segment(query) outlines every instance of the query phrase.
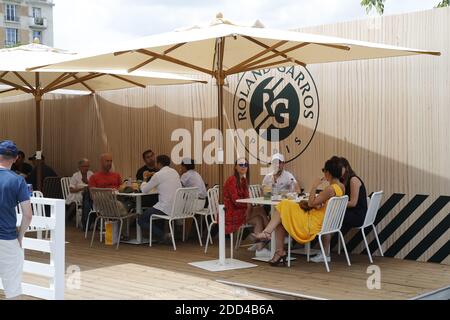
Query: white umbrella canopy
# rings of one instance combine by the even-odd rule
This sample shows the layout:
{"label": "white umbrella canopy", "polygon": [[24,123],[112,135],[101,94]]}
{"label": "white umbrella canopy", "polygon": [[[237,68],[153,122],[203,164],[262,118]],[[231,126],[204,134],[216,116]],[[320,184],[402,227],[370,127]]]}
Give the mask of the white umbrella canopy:
{"label": "white umbrella canopy", "polygon": [[202,72],[214,76],[217,69],[215,62],[217,39],[223,39],[223,71],[225,76],[245,71],[297,64],[304,65],[322,63],[426,54],[435,55],[441,55],[437,52],[406,48],[320,35],[265,28],[258,22],[252,27],[236,25],[226,20],[219,14],[217,19],[205,27],[196,26],[137,39],[118,46],[113,52],[83,55],[73,60],[45,67],[46,70],[61,68],[73,69],[86,68],[103,68],[132,71],[137,70],[182,73]]}
{"label": "white umbrella canopy", "polygon": [[[123,70],[113,69],[115,70],[98,69],[94,71],[86,68],[75,71],[58,68],[50,71],[31,70],[31,67],[37,65],[45,65],[65,61],[76,58],[76,54],[35,43],[32,44],[0,50],[0,93],[0,97],[16,95],[25,93],[33,95],[36,103],[36,150],[40,152],[42,147],[40,104],[44,94],[64,89],[94,93],[98,91],[112,90],[133,87],[140,87],[144,88],[149,85],[160,85],[183,84],[198,82],[206,82],[178,75],[171,75],[166,73],[156,72],[137,71],[132,73]],[[38,161],[38,189],[40,189],[40,166]]]}
{"label": "white umbrella canopy", "polygon": [[[196,26],[141,38],[118,46],[114,51],[85,55],[72,60],[45,66],[40,70],[49,70],[61,68],[72,70],[87,68],[92,69],[103,68],[133,72],[137,70],[179,73],[203,73],[216,78],[218,86],[218,128],[223,132],[223,86],[225,78],[230,75],[248,71],[295,65],[305,66],[311,64],[417,55],[425,54],[439,56],[439,52],[399,47],[394,46],[312,34],[266,28],[258,21],[252,27],[236,25],[223,18],[223,14],[218,14],[213,22],[204,27]],[[223,167],[219,172],[219,185],[223,186]],[[222,144],[218,147],[222,150]]]}
{"label": "white umbrella canopy", "polygon": [[43,94],[61,89],[89,91],[93,93],[99,91],[120,89],[132,87],[136,86],[143,87],[150,85],[160,85],[183,84],[193,83],[199,81],[194,79],[178,75],[174,75],[158,72],[150,72],[140,71],[129,73],[124,70],[117,70],[96,69],[96,72],[86,69],[74,71],[59,69],[48,71],[39,71],[39,83],[36,87],[36,75],[38,72],[28,71],[31,66],[66,61],[77,57],[77,55],[69,52],[34,43],[28,45],[0,50],[0,82],[10,87],[0,88],[0,97],[7,95],[22,94],[23,92],[32,93],[38,87],[42,89],[40,94]]}

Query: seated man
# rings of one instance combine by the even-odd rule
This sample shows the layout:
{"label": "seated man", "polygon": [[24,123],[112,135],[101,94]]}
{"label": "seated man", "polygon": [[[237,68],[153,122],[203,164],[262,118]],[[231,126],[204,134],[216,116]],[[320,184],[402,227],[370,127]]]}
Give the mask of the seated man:
{"label": "seated man", "polygon": [[[156,166],[159,171],[155,173],[146,173],[143,178],[147,180],[152,177],[149,182],[143,182],[141,189],[143,193],[147,193],[156,188],[158,192],[158,202],[152,207],[148,209],[139,217],[138,222],[141,227],[147,230],[149,230],[150,216],[154,214],[163,215],[170,215],[172,212],[172,206],[177,189],[182,187],[179,174],[174,169],[169,167],[171,162],[170,158],[165,155],[159,155],[156,160]],[[152,230],[157,237],[163,238],[164,235],[162,231],[154,226]]]}
{"label": "seated man", "polygon": [[23,151],[18,151],[18,155],[17,159],[12,166],[11,170],[15,172],[16,174],[20,175],[26,179],[27,179],[31,172],[32,172],[33,168],[29,163],[24,162],[25,158],[25,155]]}
{"label": "seated man", "polygon": [[[266,186],[270,186],[273,188],[272,193],[283,190],[290,192],[292,190],[296,192],[300,192],[299,184],[293,174],[288,171],[284,169],[285,163],[285,159],[283,155],[279,153],[272,155],[271,166],[272,164],[273,171],[265,176],[262,183],[263,189],[265,185]],[[271,207],[265,204],[264,208],[267,214],[270,214]]]}
{"label": "seated man", "polygon": [[294,189],[297,193],[299,190],[298,183],[293,174],[288,171],[284,169],[285,164],[285,160],[283,154],[278,153],[274,155],[273,154],[271,163],[274,171],[266,175],[263,180],[263,185],[269,185],[275,187],[278,191],[285,190],[289,190]]}
{"label": "seated man", "polygon": [[[195,164],[193,160],[189,158],[184,158],[181,163],[181,171],[180,169],[181,177],[181,183],[183,187],[194,187],[198,188],[199,192],[198,199],[196,203],[194,209],[194,213],[203,209],[203,208],[207,208],[207,192],[205,184],[201,176],[195,169]],[[186,230],[188,237],[195,236],[191,234],[192,230],[192,226],[193,220],[189,218],[186,222]]]}
{"label": "seated man", "polygon": [[197,187],[199,190],[199,199],[204,200],[206,199],[207,195],[206,187],[204,182],[201,176],[195,169],[195,164],[193,160],[188,158],[182,159],[181,168],[181,176],[180,180],[183,187]]}
{"label": "seated man", "polygon": [[[101,155],[100,162],[100,170],[94,174],[89,178],[88,183],[89,188],[104,188],[119,189],[122,181],[120,174],[115,172],[111,171],[113,162],[111,153],[105,153]],[[83,229],[87,228],[86,227],[88,215],[91,210],[92,206],[92,200],[90,196],[89,192],[83,192],[83,204],[82,219]],[[94,219],[90,220],[90,224],[92,223]]]}
{"label": "seated man", "polygon": [[[33,164],[33,169],[28,177],[27,182],[28,183],[33,185],[33,190],[37,190],[37,166],[36,168],[37,163],[36,154],[33,155],[33,156],[28,159],[31,160]],[[43,186],[43,182],[46,177],[56,177],[58,176],[56,172],[49,166],[45,163],[45,159],[44,155],[41,155],[42,177],[41,186]]]}
{"label": "seated man", "polygon": [[120,174],[115,172],[111,171],[113,162],[111,153],[105,153],[101,155],[100,162],[100,170],[91,176],[88,182],[89,188],[110,188],[118,190],[122,182]]}
{"label": "seated man", "polygon": [[146,150],[142,155],[145,165],[139,169],[136,174],[136,179],[142,181],[144,181],[144,172],[148,171],[149,172],[156,172],[158,171],[155,165],[155,155],[153,151],[151,150]]}
{"label": "seated man", "polygon": [[69,221],[75,214],[76,210],[76,203],[81,204],[83,199],[83,191],[87,190],[89,179],[93,174],[93,172],[89,170],[90,164],[88,159],[81,159],[78,164],[79,171],[75,172],[70,179],[70,193],[66,200],[66,216]]}
{"label": "seated man", "polygon": [[[136,174],[136,180],[140,181],[144,181],[144,173],[146,172],[153,173],[158,171],[155,165],[155,155],[153,151],[151,150],[146,150],[142,155],[145,165],[139,169]],[[156,195],[147,195],[142,197],[142,207],[148,207],[146,208],[153,207],[158,201],[158,195],[154,194]]]}

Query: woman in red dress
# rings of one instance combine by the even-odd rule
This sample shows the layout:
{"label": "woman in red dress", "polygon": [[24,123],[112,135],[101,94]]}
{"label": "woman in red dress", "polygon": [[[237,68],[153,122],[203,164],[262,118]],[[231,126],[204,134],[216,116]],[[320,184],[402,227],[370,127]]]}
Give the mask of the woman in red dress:
{"label": "woman in red dress", "polygon": [[[234,175],[230,176],[226,181],[224,187],[225,224],[225,233],[228,234],[233,233],[239,230],[240,226],[246,223],[250,224],[254,226],[254,232],[262,231],[268,223],[268,218],[264,210],[260,207],[252,207],[250,204],[238,203],[237,200],[242,199],[249,198],[249,191],[248,187],[249,179],[249,162],[244,158],[240,158],[235,162]],[[256,248],[256,254],[257,256],[266,254],[267,249],[263,248],[264,244],[259,242]]]}

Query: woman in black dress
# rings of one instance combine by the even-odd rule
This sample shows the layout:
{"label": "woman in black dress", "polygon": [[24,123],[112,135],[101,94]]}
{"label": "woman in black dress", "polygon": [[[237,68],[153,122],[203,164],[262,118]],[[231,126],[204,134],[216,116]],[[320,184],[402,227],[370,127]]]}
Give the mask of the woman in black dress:
{"label": "woman in black dress", "polygon": [[349,199],[345,215],[343,224],[345,228],[361,227],[364,222],[367,210],[367,194],[365,186],[362,180],[354,172],[346,158],[340,157],[343,168],[343,174],[341,180],[345,187],[345,192]]}

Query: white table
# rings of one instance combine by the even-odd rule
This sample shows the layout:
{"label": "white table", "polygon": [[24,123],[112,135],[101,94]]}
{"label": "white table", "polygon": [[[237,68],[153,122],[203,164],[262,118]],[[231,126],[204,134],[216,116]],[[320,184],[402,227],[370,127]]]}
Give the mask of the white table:
{"label": "white table", "polygon": [[[136,200],[136,213],[139,215],[143,214],[142,205],[142,197],[148,195],[152,195],[157,194],[159,193],[155,190],[151,190],[150,193],[117,193],[117,195],[124,196],[137,199]],[[135,244],[137,245],[142,244],[149,243],[149,239],[144,239],[142,236],[142,231],[140,225],[139,227],[138,219],[136,219],[136,238],[134,239],[129,240],[125,241],[121,241],[121,242],[129,244]]]}
{"label": "white table", "polygon": [[[272,200],[267,200],[262,197],[258,197],[260,198],[254,198],[240,199],[235,202],[257,205],[270,205],[271,207],[271,217],[273,214],[275,209],[274,208],[276,205],[280,203],[280,201]],[[275,232],[276,231],[272,232],[271,241],[271,247],[270,256],[256,257],[252,258],[252,259],[260,261],[269,262],[267,261],[271,260],[275,253],[276,249],[276,241]],[[306,197],[300,197],[293,200],[291,201],[299,202],[302,200],[306,199]],[[291,258],[292,261],[295,258]]]}

